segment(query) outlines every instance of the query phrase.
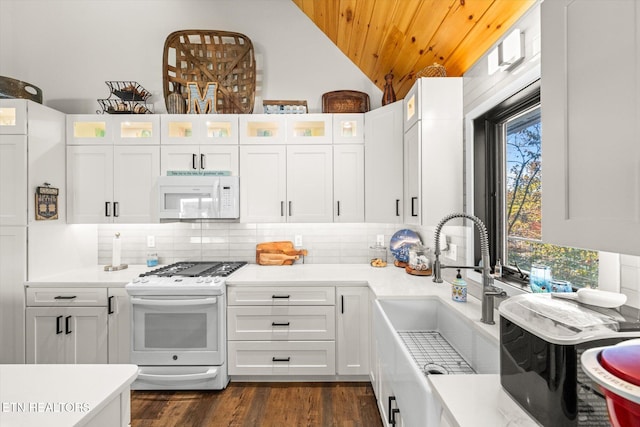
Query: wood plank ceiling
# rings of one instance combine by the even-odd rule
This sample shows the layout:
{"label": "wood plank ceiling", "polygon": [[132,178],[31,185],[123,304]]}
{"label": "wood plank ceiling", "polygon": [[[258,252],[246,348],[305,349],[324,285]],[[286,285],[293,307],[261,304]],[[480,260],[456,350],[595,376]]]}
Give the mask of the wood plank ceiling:
{"label": "wood plank ceiling", "polygon": [[382,90],[385,83],[384,76],[388,73],[394,74],[393,85],[398,99],[402,99],[414,83],[416,74],[427,66],[437,63],[445,66],[447,77],[461,76],[473,65],[537,0],[292,0],[332,41],[346,55]]}

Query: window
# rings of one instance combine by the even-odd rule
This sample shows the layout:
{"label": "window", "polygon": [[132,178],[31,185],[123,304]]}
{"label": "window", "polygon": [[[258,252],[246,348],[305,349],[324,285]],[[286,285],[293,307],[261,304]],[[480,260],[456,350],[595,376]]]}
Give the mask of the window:
{"label": "window", "polygon": [[[475,214],[484,221],[490,234],[491,260],[493,265],[498,258],[504,266],[504,276],[526,279],[532,264],[543,264],[550,267],[554,279],[569,280],[574,287],[597,287],[598,275],[598,252],[594,251],[546,244],[542,242],[542,190],[541,180],[544,167],[541,150],[542,127],[540,111],[540,94],[539,83],[535,83],[500,104],[474,121],[474,160]],[[476,261],[480,258],[479,246],[475,249]]]}

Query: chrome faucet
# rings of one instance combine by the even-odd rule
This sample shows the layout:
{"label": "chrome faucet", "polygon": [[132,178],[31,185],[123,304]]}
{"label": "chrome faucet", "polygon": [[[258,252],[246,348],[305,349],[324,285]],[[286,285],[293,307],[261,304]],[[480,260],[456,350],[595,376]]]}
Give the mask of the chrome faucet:
{"label": "chrome faucet", "polygon": [[475,216],[463,213],[453,213],[443,218],[436,227],[435,232],[435,259],[433,267],[433,281],[437,283],[442,283],[441,270],[445,268],[464,269],[470,269],[481,268],[477,266],[450,266],[441,264],[439,257],[441,252],[440,249],[440,237],[441,231],[445,223],[454,218],[465,218],[473,221],[479,231],[480,237],[482,267],[482,307],[481,322],[492,325],[495,324],[494,317],[494,296],[505,297],[507,292],[493,285],[493,278],[490,273],[491,268],[490,266],[489,243],[487,229],[481,220]]}

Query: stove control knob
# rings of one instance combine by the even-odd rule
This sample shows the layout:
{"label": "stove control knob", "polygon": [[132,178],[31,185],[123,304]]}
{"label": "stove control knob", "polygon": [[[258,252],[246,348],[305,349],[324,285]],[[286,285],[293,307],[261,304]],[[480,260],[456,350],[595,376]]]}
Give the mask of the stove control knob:
{"label": "stove control knob", "polygon": [[149,281],[150,280],[146,277],[143,277],[141,281],[143,282],[141,283],[148,283]]}
{"label": "stove control knob", "polygon": [[206,277],[204,281],[206,282],[204,283],[210,283],[212,282],[212,278],[210,277]]}
{"label": "stove control knob", "polygon": [[135,278],[133,281],[133,283],[138,283],[142,280],[139,278]]}
{"label": "stove control knob", "polygon": [[223,280],[219,277],[215,277],[214,279],[214,283],[219,283]]}
{"label": "stove control knob", "polygon": [[201,283],[203,282],[203,278],[201,277],[197,277],[196,279],[196,283]]}

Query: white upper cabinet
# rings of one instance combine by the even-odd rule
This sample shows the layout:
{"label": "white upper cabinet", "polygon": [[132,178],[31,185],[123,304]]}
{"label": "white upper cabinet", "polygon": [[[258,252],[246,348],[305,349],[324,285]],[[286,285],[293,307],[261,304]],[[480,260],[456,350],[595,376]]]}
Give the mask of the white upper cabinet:
{"label": "white upper cabinet", "polygon": [[28,140],[26,135],[8,135],[0,134],[0,225],[27,225],[28,198],[27,167],[28,164],[27,153]]}
{"label": "white upper cabinet", "polygon": [[307,146],[293,145],[287,147],[287,176],[288,222],[333,222],[333,166],[332,145],[311,145]]}
{"label": "white upper cabinet", "polygon": [[62,113],[32,101],[12,99],[0,99],[0,226],[25,226],[35,221],[35,210],[34,195],[37,187],[49,183],[51,187],[59,189],[58,200],[58,219],[62,221],[66,220],[66,211],[64,205],[66,199],[65,182],[65,117]]}
{"label": "white upper cabinet", "polygon": [[404,110],[404,223],[426,226],[436,226],[443,217],[450,213],[463,211],[463,101],[462,78],[419,78],[403,100]]}
{"label": "white upper cabinet", "polygon": [[345,113],[341,114],[333,114],[333,144],[339,144],[343,143],[350,144],[360,144],[364,143],[364,134],[365,128],[364,121],[365,113]]}
{"label": "white upper cabinet", "polygon": [[[636,255],[640,255],[640,87],[640,8],[635,0],[556,0],[543,2],[541,8],[542,34],[542,74],[541,93],[543,174],[542,227],[543,241],[563,245]],[[606,60],[594,56],[594,52],[606,52]]]}
{"label": "white upper cabinet", "polygon": [[72,146],[67,147],[68,216],[68,223],[145,223],[154,222],[157,202],[156,182],[160,172],[160,151],[158,146]]}
{"label": "white upper cabinet", "polygon": [[286,222],[286,211],[287,193],[286,180],[287,174],[286,147],[282,145],[265,146],[259,145],[240,146],[240,175],[241,179],[240,190],[240,217],[243,222]]}
{"label": "white upper cabinet", "polygon": [[332,128],[332,114],[292,114],[286,116],[286,127],[287,131],[286,138],[286,142],[292,144],[331,144],[333,139]]}
{"label": "white upper cabinet", "polygon": [[238,126],[238,115],[230,114],[207,114],[203,115],[163,114],[161,117],[161,140],[162,144],[199,144],[231,145],[238,144],[239,139]]}
{"label": "white upper cabinet", "polygon": [[364,145],[335,145],[333,148],[333,166],[334,222],[364,222],[364,189],[365,185],[364,180]]}
{"label": "white upper cabinet", "polygon": [[239,124],[240,144],[284,144],[286,141],[286,120],[285,115],[271,114],[248,114],[239,116]]}
{"label": "white upper cabinet", "polygon": [[25,100],[7,99],[2,99],[0,106],[0,135],[4,134],[23,135],[27,133],[27,109]]}
{"label": "white upper cabinet", "polygon": [[403,105],[402,100],[365,113],[365,222],[403,224]]}
{"label": "white upper cabinet", "polygon": [[161,145],[161,171],[162,175],[166,175],[168,171],[230,171],[232,176],[237,176],[239,171],[239,157],[237,145],[218,145],[207,144],[203,145]]}
{"label": "white upper cabinet", "polygon": [[155,145],[160,143],[160,121],[159,116],[150,114],[129,114],[119,115],[97,114],[95,115],[67,115],[67,145],[97,145],[104,144],[145,145]]}

